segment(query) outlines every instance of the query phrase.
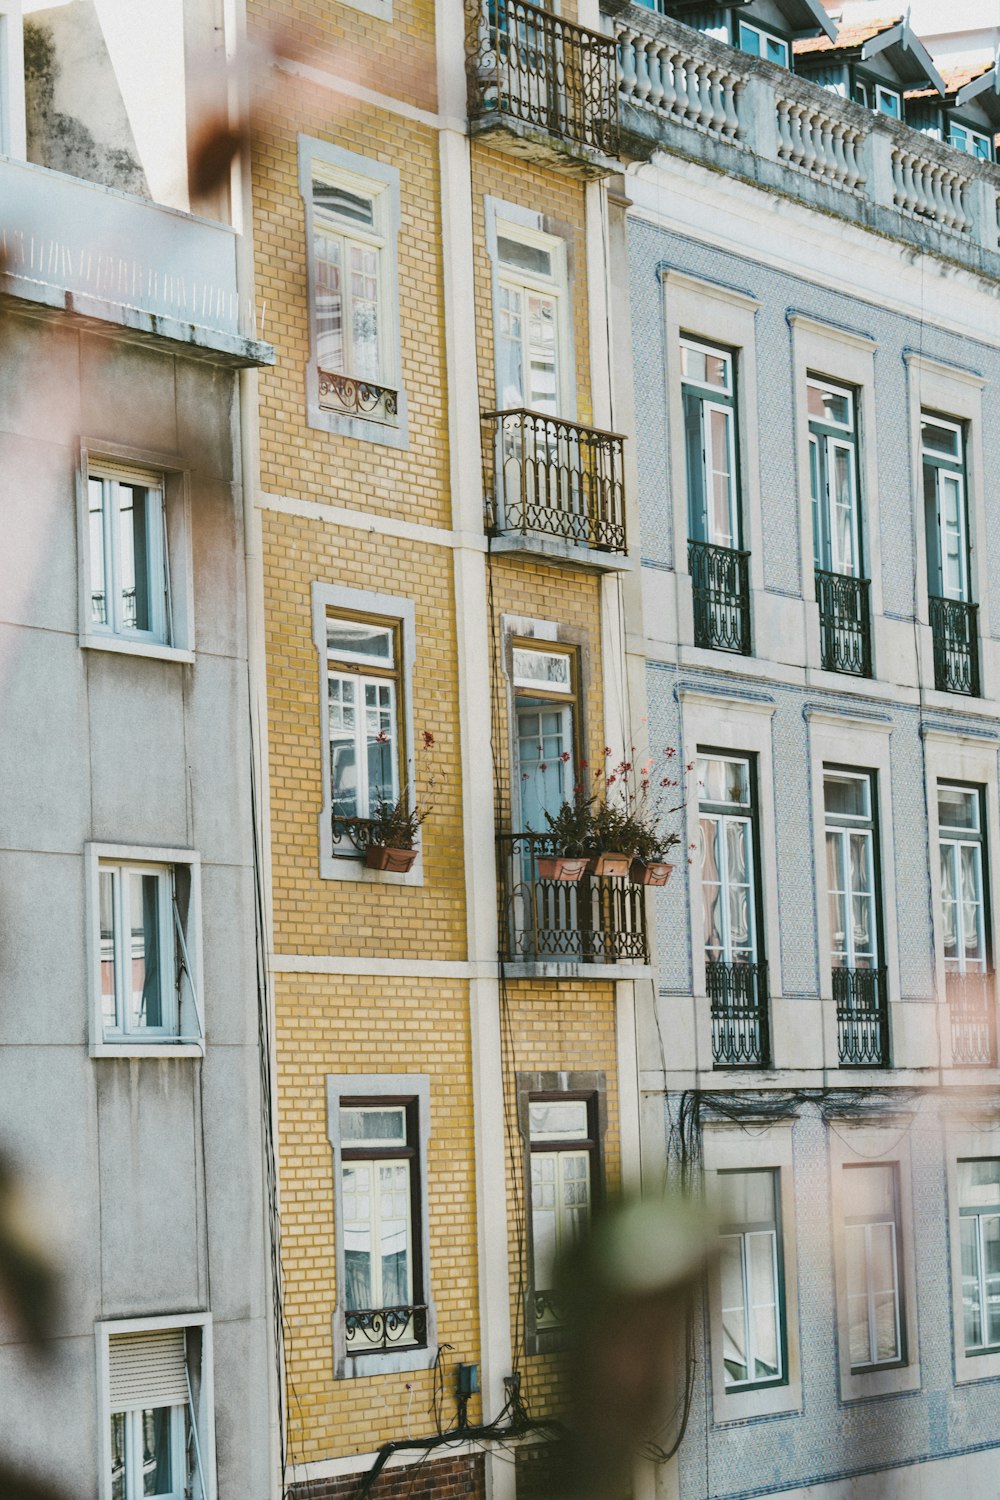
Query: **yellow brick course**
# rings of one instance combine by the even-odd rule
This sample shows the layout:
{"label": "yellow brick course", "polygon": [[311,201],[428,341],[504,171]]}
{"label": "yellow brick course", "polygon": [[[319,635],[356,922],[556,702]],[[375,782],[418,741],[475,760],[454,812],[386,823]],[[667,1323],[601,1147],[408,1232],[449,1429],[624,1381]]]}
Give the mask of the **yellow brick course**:
{"label": "yellow brick course", "polygon": [[[410,1430],[416,1435],[431,1431],[432,1376],[430,1371],[341,1380],[333,1379],[331,1318],[336,1300],[332,1154],[327,1135],[325,1077],[333,1073],[426,1073],[430,1075],[429,1179],[427,1189],[431,1283],[437,1307],[439,1340],[454,1346],[446,1356],[447,1413],[453,1416],[454,1363],[479,1360],[477,1263],[468,994],[465,985],[440,981],[358,980],[280,975],[275,984],[276,1042],[279,1065],[278,1102],[290,1460],[298,1463],[370,1450]],[[470,1420],[479,1420],[478,1401],[470,1409]]]}

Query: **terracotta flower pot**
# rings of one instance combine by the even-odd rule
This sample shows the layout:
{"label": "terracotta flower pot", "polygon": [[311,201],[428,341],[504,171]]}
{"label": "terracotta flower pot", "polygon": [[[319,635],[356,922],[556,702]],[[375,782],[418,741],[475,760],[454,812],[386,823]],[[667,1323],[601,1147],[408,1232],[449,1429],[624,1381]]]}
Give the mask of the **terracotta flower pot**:
{"label": "terracotta flower pot", "polygon": [[665,886],[674,867],[671,863],[663,861],[654,861],[647,863],[637,860],[631,863],[630,875],[633,883],[660,887]]}
{"label": "terracotta flower pot", "polygon": [[415,847],[405,848],[372,844],[367,848],[365,858],[366,866],[371,869],[399,873],[404,873],[410,870],[416,859],[418,851]]}
{"label": "terracotta flower pot", "polygon": [[628,876],[630,863],[628,855],[610,851],[606,851],[593,857],[590,862],[589,867],[590,873],[599,876],[607,876],[623,878]]}
{"label": "terracotta flower pot", "polygon": [[583,857],[561,856],[539,856],[537,860],[538,875],[540,879],[574,882],[579,881],[587,868],[588,860]]}

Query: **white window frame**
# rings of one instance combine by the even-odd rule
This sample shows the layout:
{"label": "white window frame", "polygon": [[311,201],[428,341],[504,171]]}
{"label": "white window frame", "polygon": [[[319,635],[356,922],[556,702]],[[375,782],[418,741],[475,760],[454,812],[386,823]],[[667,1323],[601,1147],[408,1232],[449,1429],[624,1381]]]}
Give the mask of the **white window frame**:
{"label": "white window frame", "polygon": [[[995,151],[993,139],[986,133],[951,119],[948,124],[946,142],[953,148],[978,160],[995,161]],[[988,150],[985,156],[975,149],[978,143],[984,144]],[[965,137],[964,145],[955,140],[956,131]]]}
{"label": "white window frame", "polygon": [[[859,452],[855,390],[811,374],[807,381],[807,389],[829,392],[846,400],[851,414],[850,422],[843,424],[809,415],[809,435],[810,451],[815,447],[822,454],[817,473],[822,481],[822,493],[812,495],[815,520],[824,522],[830,549],[829,571],[854,578],[863,577],[861,502],[859,482]],[[840,451],[848,453],[851,488],[851,542],[854,563],[848,568],[845,564],[838,543],[840,533],[836,514],[837,506],[834,481],[835,455]],[[814,523],[814,556],[817,569],[825,565],[816,555],[820,538]],[[817,427],[833,428],[833,432],[815,431]]]}
{"label": "white window frame", "polygon": [[[326,1076],[327,1135],[333,1153],[334,1247],[337,1299],[332,1318],[333,1365],[335,1378],[347,1379],[431,1369],[437,1355],[437,1319],[431,1271],[429,1209],[430,1074],[381,1075],[345,1074]],[[384,1097],[414,1100],[417,1112],[417,1148],[410,1167],[417,1172],[421,1206],[420,1251],[423,1284],[420,1289],[427,1312],[426,1343],[419,1347],[359,1355],[347,1353],[345,1310],[342,1290],[346,1285],[345,1252],[341,1227],[344,1223],[342,1172],[343,1167],[340,1110],[343,1099],[377,1100]]]}
{"label": "white window frame", "polygon": [[[877,773],[866,771],[853,771],[844,766],[824,764],[824,824],[827,849],[832,838],[839,847],[838,861],[845,878],[845,889],[839,893],[843,896],[845,905],[845,945],[841,948],[835,947],[831,932],[831,960],[835,966],[851,970],[859,967],[854,935],[853,904],[861,893],[854,890],[850,845],[851,837],[860,834],[865,837],[872,952],[863,956],[869,970],[878,970],[881,953],[880,875],[878,857],[878,798]],[[831,814],[825,807],[825,783],[829,777],[858,782],[867,787],[868,817]],[[832,894],[827,883],[828,912]],[[824,866],[829,877],[829,858]],[[835,962],[837,958],[844,960],[839,966]]]}
{"label": "white window frame", "polygon": [[322,803],[318,819],[319,872],[321,878],[380,884],[423,885],[423,852],[419,852],[413,867],[405,874],[371,870],[365,867],[363,854],[353,849],[334,849],[332,826],[332,795],[328,685],[329,672],[326,628],[328,611],[361,618],[371,617],[396,623],[399,646],[398,680],[402,702],[402,714],[397,710],[397,732],[400,736],[399,757],[401,784],[409,787],[412,800],[415,777],[415,760],[412,687],[415,652],[415,607],[413,601],[399,597],[367,592],[316,581],[311,586],[312,624],[313,641],[319,660],[319,729],[320,735]]}
{"label": "white window frame", "polygon": [[[199,855],[193,850],[99,843],[89,843],[84,847],[86,890],[86,941],[90,998],[90,1057],[170,1057],[204,1055],[206,1043],[202,957],[201,902],[201,871]],[[179,866],[187,871],[189,886],[187,920],[183,927],[183,950],[177,955],[180,940],[173,902],[163,897],[163,912],[168,912],[175,955],[182,961],[184,972],[180,1017],[171,1012],[177,1024],[177,1034],[158,1033],[146,1041],[139,1032],[105,1033],[102,1005],[100,919],[100,871],[110,865],[162,876],[166,886]],[[166,966],[166,954],[162,954],[161,963]]]}
{"label": "white window frame", "polygon": [[[84,648],[189,664],[195,662],[191,501],[189,479],[183,460],[178,454],[152,452],[104,443],[97,445],[85,440],[81,443],[77,485],[78,595],[79,645]],[[155,601],[158,628],[150,631],[118,630],[92,621],[92,595],[89,487],[91,477],[146,485],[159,493],[160,523],[153,529],[154,566],[164,577],[164,594]]]}
{"label": "white window frame", "polygon": [[22,161],[26,159],[26,127],[24,87],[23,34],[22,0],[0,0],[0,156]]}
{"label": "white window frame", "polygon": [[[761,916],[758,899],[758,881],[759,793],[755,796],[756,769],[753,756],[721,753],[714,748],[704,749],[699,746],[696,752],[696,768],[701,759],[747,766],[748,802],[739,806],[744,811],[725,813],[710,810],[721,805],[709,802],[707,811],[702,798],[698,797],[700,849],[700,825],[703,819],[712,823],[721,830],[734,823],[746,829],[748,905],[751,916],[751,929],[748,947],[749,958],[737,959],[733,956],[729,895],[731,890],[729,865],[728,838],[721,832],[717,836],[721,926],[722,955],[718,962],[730,965],[740,962],[756,963],[759,959]],[[706,965],[709,961],[703,917],[702,928],[702,943]],[[699,885],[703,890],[704,882],[699,879]]]}
{"label": "white window frame", "polygon": [[[895,629],[895,622],[884,621],[881,569],[872,567],[869,559],[880,556],[879,478],[874,377],[876,343],[864,334],[833,326],[795,312],[788,317],[792,331],[793,388],[803,395],[795,404],[795,435],[799,484],[800,559],[805,621],[794,629],[804,644],[803,666],[808,667],[812,680],[843,692],[844,676],[823,669],[819,612],[816,607],[815,554],[810,456],[811,422],[805,392],[809,384],[850,393],[854,399],[855,478],[857,520],[864,575],[868,578],[873,679],[877,678],[879,663],[885,658],[887,629]],[[852,676],[852,691],[864,694],[876,691],[872,680]],[[782,660],[788,660],[788,644],[783,647]]]}
{"label": "white window frame", "polygon": [[[748,55],[756,56],[775,65],[790,68],[790,51],[788,41],[768,30],[739,19],[737,23],[737,49]],[[752,53],[742,46],[744,32],[754,35],[759,39],[761,50],[757,53]],[[767,56],[767,42],[784,50],[784,59],[781,63]]]}
{"label": "white window frame", "polygon": [[[750,1252],[750,1241],[764,1237],[768,1238],[770,1251],[768,1258],[774,1297],[773,1329],[777,1356],[777,1372],[774,1376],[757,1378],[749,1374],[744,1380],[732,1380],[725,1370],[726,1390],[743,1389],[760,1385],[783,1384],[786,1377],[786,1361],[783,1346],[783,1280],[780,1251],[780,1187],[777,1170],[771,1169],[752,1169],[752,1171],[729,1171],[717,1174],[717,1182],[721,1198],[725,1179],[733,1176],[770,1175],[776,1210],[773,1226],[769,1228],[736,1227],[731,1221],[723,1223],[720,1236],[721,1241],[732,1240],[738,1242],[739,1265],[742,1300],[741,1304],[748,1371],[754,1367],[756,1360],[755,1319],[753,1315],[763,1304],[755,1300],[755,1280]],[[727,1310],[723,1299],[722,1309],[724,1324]],[[722,1360],[725,1367],[725,1347]]]}
{"label": "white window frame", "polygon": [[[845,1210],[843,1229],[845,1240],[845,1257],[849,1258],[846,1247],[859,1232],[863,1232],[864,1290],[869,1355],[876,1355],[876,1300],[878,1295],[892,1293],[894,1310],[894,1353],[886,1360],[873,1357],[851,1366],[851,1374],[866,1374],[878,1369],[898,1366],[905,1359],[904,1328],[901,1313],[902,1292],[900,1254],[898,1163],[880,1161],[842,1165],[842,1198]],[[850,1185],[856,1174],[873,1171],[890,1172],[893,1192],[893,1214],[891,1219],[865,1218],[855,1215],[847,1222],[846,1209],[849,1203]],[[878,1288],[873,1283],[872,1229],[891,1229],[893,1286]],[[848,1327],[850,1323],[850,1303],[853,1298],[848,1285]]]}
{"label": "white window frame", "polygon": [[204,1312],[100,1322],[95,1325],[97,1368],[98,1419],[98,1500],[112,1500],[110,1427],[112,1411],[110,1387],[110,1340],[115,1336],[163,1330],[200,1330],[201,1348],[199,1391],[196,1410],[192,1415],[197,1434],[197,1446],[200,1459],[200,1472],[204,1479],[204,1491],[196,1490],[197,1500],[216,1500],[217,1485],[215,1443],[212,1314]]}
{"label": "white window frame", "polygon": [[[965,453],[966,439],[963,424],[925,409],[921,412],[921,425],[931,425],[955,433],[958,455],[951,461],[921,441],[921,463],[926,476],[927,460],[945,460],[944,464],[939,462],[931,464],[935,475],[935,529],[939,563],[942,563],[942,583],[943,597],[970,603],[969,527]],[[961,580],[958,592],[950,591],[943,577],[943,562],[947,547],[942,498],[942,476],[950,478],[956,485],[958,497],[958,524],[959,547],[958,551]]]}
{"label": "white window frame", "polygon": [[[985,975],[990,967],[987,935],[988,919],[988,893],[985,880],[985,868],[987,829],[980,825],[976,838],[948,824],[947,832],[940,821],[940,804],[938,800],[938,836],[937,845],[940,857],[947,847],[953,870],[954,888],[958,894],[955,900],[956,931],[958,936],[958,959],[951,961],[958,966],[949,969],[947,956],[944,960],[946,973],[976,973]],[[965,904],[961,897],[961,850],[970,847],[976,854],[977,903],[979,915],[977,937],[982,956],[978,965],[969,966],[965,954]],[[936,790],[955,790],[974,798],[978,818],[982,825],[985,802],[983,786],[960,783],[953,780],[938,780]],[[939,912],[943,931],[944,902],[942,890]]]}
{"label": "white window frame", "polygon": [[[401,221],[399,169],[300,133],[298,139],[299,188],[304,208],[304,224],[308,274],[309,359],[305,371],[307,422],[311,428],[396,448],[408,448],[407,402],[403,384],[400,328],[398,242]],[[345,237],[378,246],[380,259],[379,290],[379,385],[395,394],[396,413],[367,416],[329,409],[320,405],[319,356],[317,336],[315,213],[312,196],[313,165],[318,165],[325,181],[342,185],[348,191],[372,199],[376,224],[373,231],[344,226]],[[342,372],[350,380],[358,379],[356,372]]]}
{"label": "white window frame", "polygon": [[[740,504],[740,468],[739,437],[736,404],[736,360],[734,351],[688,336],[682,336],[680,342],[682,372],[684,350],[705,354],[723,361],[728,371],[728,389],[723,391],[682,374],[682,398],[693,395],[698,402],[702,451],[701,456],[701,481],[703,493],[707,535],[702,538],[692,537],[691,514],[691,481],[690,464],[685,463],[689,540],[697,540],[738,550],[742,547]],[[712,447],[710,435],[710,417],[715,412],[725,418],[727,456],[729,465],[728,530],[726,539],[716,535],[714,523]]]}
{"label": "white window frame", "polygon": [[955,1378],[959,1384],[1000,1377],[1000,1348],[991,1347],[981,1353],[968,1354],[965,1350],[958,1161],[981,1158],[1000,1158],[1000,1128],[993,1107],[976,1107],[971,1101],[961,1125],[949,1126],[946,1131],[946,1169],[952,1291],[952,1315],[954,1340]]}
{"label": "white window frame", "polygon": [[[880,113],[891,119],[903,121],[902,98],[900,92],[876,82],[874,86],[874,112]],[[883,100],[892,100],[895,104],[895,110],[888,110],[883,108]]]}
{"label": "white window frame", "polygon": [[[983,403],[984,378],[972,371],[944,364],[909,350],[904,355],[908,378],[915,533],[917,548],[916,586],[918,677],[926,707],[955,710],[955,696],[935,688],[933,640],[929,612],[929,576],[923,494],[923,463],[921,423],[925,413],[947,415],[947,420],[965,427],[964,469],[968,547],[968,596],[977,603],[981,697],[988,699],[998,695],[997,667],[993,653],[984,647],[993,635],[988,571],[990,550],[984,496]],[[911,625],[901,625],[897,637],[899,646],[912,660],[914,631]]]}
{"label": "white window frame", "polygon": [[[828,1132],[831,1202],[841,1398],[846,1401],[914,1390],[920,1387],[919,1345],[917,1316],[910,1144],[907,1129],[911,1118],[901,1113],[876,1125],[858,1123],[855,1117],[831,1120]],[[900,1337],[907,1362],[851,1369],[847,1291],[844,1178],[845,1166],[896,1165],[897,1227],[896,1233],[898,1292],[901,1308]]]}
{"label": "white window frame", "polygon": [[778,1288],[782,1322],[784,1370],[783,1379],[749,1384],[727,1385],[724,1358],[721,1281],[718,1260],[711,1265],[708,1280],[709,1335],[713,1414],[716,1425],[801,1410],[802,1396],[799,1330],[797,1247],[792,1140],[794,1120],[747,1120],[737,1124],[707,1121],[703,1131],[703,1156],[707,1202],[718,1208],[720,1198],[719,1173],[768,1170],[774,1173],[780,1284]]}
{"label": "white window frame", "polygon": [[[956,1164],[959,1189],[957,1208],[959,1219],[959,1236],[961,1245],[961,1233],[963,1222],[975,1221],[975,1241],[976,1277],[980,1308],[980,1318],[985,1323],[986,1308],[990,1300],[987,1288],[987,1279],[984,1267],[984,1219],[994,1219],[1000,1228],[1000,1204],[981,1209],[968,1208],[962,1203],[960,1181],[962,1164],[981,1160],[998,1161],[998,1157],[961,1157]],[[966,1356],[970,1358],[1000,1353],[1000,1334],[994,1341],[971,1348],[965,1344],[964,1318],[959,1334]],[[964,1266],[962,1271],[964,1304]]]}
{"label": "white window frame", "polygon": [[[672,497],[673,569],[659,573],[661,587],[647,598],[647,632],[651,639],[679,642],[678,657],[681,664],[719,669],[718,651],[694,646],[694,598],[688,558],[688,495],[680,351],[682,338],[732,354],[737,375],[734,410],[738,439],[736,461],[742,537],[739,546],[749,553],[749,575],[756,656],[765,660],[784,659],[789,631],[772,632],[773,609],[756,609],[763,592],[762,522],[757,417],[758,406],[755,325],[760,302],[744,293],[670,269],[658,271],[664,298],[665,379],[669,436],[668,492]],[[717,736],[705,735],[705,743],[717,743]]]}
{"label": "white window frame", "polygon": [[[557,419],[572,422],[576,419],[576,375],[574,357],[571,248],[568,228],[555,223],[545,215],[487,196],[485,200],[486,216],[486,243],[492,269],[491,301],[494,332],[494,390],[497,409],[501,408],[501,370],[499,330],[501,285],[539,292],[554,298],[556,303]],[[498,243],[500,237],[545,250],[552,258],[552,277],[545,277],[501,262]]]}

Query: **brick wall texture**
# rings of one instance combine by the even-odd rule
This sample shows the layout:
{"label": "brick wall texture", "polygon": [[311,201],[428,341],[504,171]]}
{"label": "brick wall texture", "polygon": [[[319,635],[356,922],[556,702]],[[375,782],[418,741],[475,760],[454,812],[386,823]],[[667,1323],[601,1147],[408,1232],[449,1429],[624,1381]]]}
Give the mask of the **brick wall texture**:
{"label": "brick wall texture", "polygon": [[[484,1464],[481,1455],[441,1458],[434,1458],[432,1451],[428,1456],[417,1459],[404,1467],[384,1469],[369,1492],[370,1500],[485,1500]],[[356,1500],[364,1476],[353,1475],[334,1479],[318,1479],[290,1488],[290,1500]]]}

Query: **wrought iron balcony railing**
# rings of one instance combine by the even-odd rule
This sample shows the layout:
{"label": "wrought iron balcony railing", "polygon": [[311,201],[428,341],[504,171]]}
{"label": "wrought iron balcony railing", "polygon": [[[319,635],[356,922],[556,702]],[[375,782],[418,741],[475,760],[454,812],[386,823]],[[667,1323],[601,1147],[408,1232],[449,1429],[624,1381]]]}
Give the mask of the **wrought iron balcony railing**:
{"label": "wrought iron balcony railing", "polygon": [[706,960],[706,983],[711,1012],[713,1059],[716,1067],[767,1067],[770,1062],[770,1047],[766,963],[730,963]]}
{"label": "wrought iron balcony railing", "polygon": [[375,1309],[352,1309],[345,1312],[346,1348],[348,1354],[359,1355],[401,1348],[421,1347],[426,1344],[427,1328],[427,1308],[423,1305],[406,1305]]}
{"label": "wrought iron balcony railing", "polygon": [[930,595],[929,603],[933,645],[935,686],[940,691],[979,697],[979,662],[977,621],[978,607],[972,603]]}
{"label": "wrought iron balcony railing", "polygon": [[698,646],[750,655],[750,633],[749,552],[691,540],[688,545],[688,558],[693,590],[695,644]]}
{"label": "wrought iron balcony railing", "polygon": [[623,438],[616,434],[593,429],[525,409],[484,413],[482,420],[487,529],[493,534],[532,533],[554,536],[587,548],[617,553],[626,552],[624,488]]}
{"label": "wrought iron balcony railing", "polygon": [[586,874],[577,882],[542,879],[538,872],[538,858],[560,852],[553,836],[526,833],[497,835],[500,944],[502,959],[513,962],[555,962],[601,964],[648,961],[644,887],[630,883],[630,879]]}
{"label": "wrought iron balcony railing", "polygon": [[953,1064],[960,1066],[992,1066],[996,1060],[996,1014],[993,973],[946,973],[946,991],[950,1020]]}
{"label": "wrought iron balcony railing", "polygon": [[821,662],[825,670],[867,677],[872,676],[870,615],[869,604],[870,581],[818,569],[815,575],[816,591],[820,620]]}
{"label": "wrought iron balcony railing", "polygon": [[847,1067],[889,1067],[889,1035],[886,972],[884,968],[867,969],[835,967],[833,971],[833,997],[836,1006],[839,1060],[841,1065]]}
{"label": "wrought iron balcony railing", "polygon": [[515,123],[580,148],[609,157],[617,156],[619,143],[617,50],[614,39],[569,22],[548,10],[519,0],[466,0],[469,109],[472,119]]}

